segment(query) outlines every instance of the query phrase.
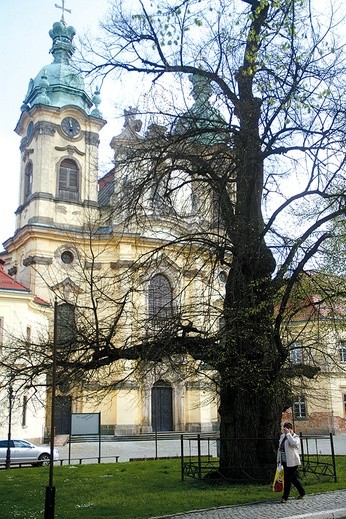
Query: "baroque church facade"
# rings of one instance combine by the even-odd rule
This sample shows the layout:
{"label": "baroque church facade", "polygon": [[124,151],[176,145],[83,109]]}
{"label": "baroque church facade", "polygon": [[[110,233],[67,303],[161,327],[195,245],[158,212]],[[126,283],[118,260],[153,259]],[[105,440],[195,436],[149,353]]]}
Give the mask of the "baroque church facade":
{"label": "baroque church facade", "polygon": [[[126,290],[129,266],[148,254],[181,226],[191,225],[191,210],[196,201],[189,200],[190,194],[183,193],[179,217],[167,213],[158,201],[154,208],[150,195],[141,205],[143,225],[125,227],[126,209],[122,205],[126,174],[120,165],[128,151],[142,143],[141,122],[134,111],[125,111],[124,127],[120,134],[112,139],[115,168],[99,180],[98,162],[99,132],[106,123],[99,109],[100,96],[98,91],[89,97],[82,78],[72,63],[74,28],[62,21],[53,24],[51,31],[53,63],[45,66],[29,84],[15,131],[20,137],[21,166],[19,192],[20,203],[16,211],[16,227],[14,235],[5,242],[5,267],[14,280],[29,288],[30,292],[51,305],[51,313],[46,326],[52,328],[54,298],[72,305],[81,300],[90,289],[90,276],[107,282],[107,290],[114,282],[115,300]],[[93,397],[86,387],[95,387],[95,381],[89,386],[83,379],[58,388],[56,399],[56,435],[69,433],[70,413],[101,412],[101,431],[110,434],[129,434],[156,431],[212,431],[217,429],[218,418],[215,384],[194,373],[186,377],[186,361],[179,361],[174,367],[161,364],[154,368],[143,366],[135,369],[130,361],[123,362],[121,373],[102,372],[103,383],[108,376],[110,389],[101,396]],[[132,301],[135,311],[122,327],[126,336],[135,335],[140,322],[153,319],[153,313],[171,313],[181,284],[190,285],[184,297],[191,300],[204,289],[193,273],[197,265],[190,266],[190,272],[182,273],[182,260],[172,250],[158,255],[140,276],[140,289]],[[41,437],[49,437],[49,417],[47,412]],[[115,318],[104,310],[104,320]],[[118,284],[113,280],[122,277]]]}
{"label": "baroque church facade", "polygon": [[[26,330],[44,329],[52,335],[54,299],[58,299],[61,308],[88,308],[93,317],[93,326],[89,324],[86,314],[79,313],[79,320],[83,321],[86,340],[93,341],[96,333],[87,329],[97,326],[105,336],[117,321],[118,344],[126,344],[154,333],[160,339],[163,325],[174,316],[181,334],[212,328],[219,330],[225,275],[222,270],[211,273],[207,258],[190,248],[182,250],[175,238],[187,235],[198,223],[198,230],[213,228],[213,202],[201,188],[185,181],[184,174],[178,172],[172,185],[162,192],[159,184],[152,183],[143,190],[142,175],[150,166],[145,150],[160,139],[163,127],[153,124],[144,132],[135,110],[125,110],[123,130],[110,141],[114,154],[114,168],[99,179],[99,132],[106,123],[99,109],[101,93],[88,94],[82,77],[72,62],[74,29],[61,21],[53,24],[51,31],[53,63],[43,67],[29,85],[16,129],[20,139],[21,169],[15,234],[5,242],[1,270],[4,285],[0,287],[0,309],[2,289],[12,290],[12,308],[18,308],[18,293],[25,302],[20,314],[1,310],[0,320],[21,322]],[[71,413],[101,413],[101,432],[109,434],[138,434],[156,431],[179,431],[212,432],[218,429],[217,377],[207,366],[177,354],[167,362],[148,363],[129,359],[86,373],[76,374],[76,379],[63,382],[57,389],[55,434],[68,434]],[[320,393],[328,394],[328,398],[315,400],[313,388],[299,388],[293,407],[296,429],[306,432],[344,432],[346,428],[346,386],[343,370],[336,372],[327,367],[317,383]],[[50,435],[50,394],[40,396],[41,410],[31,409],[30,419],[14,430],[18,436],[39,440]],[[194,103],[188,114],[196,122],[201,109],[208,112],[203,121],[222,126],[222,119],[210,105],[208,88],[195,81],[193,85]],[[337,345],[326,328],[326,343],[335,345],[341,367],[346,361],[345,341]],[[135,187],[142,186],[135,216],[127,199],[136,197]],[[300,346],[294,343],[290,363],[300,363]],[[217,146],[204,131],[203,145]],[[211,302],[206,312],[200,312],[203,300]],[[175,131],[189,119],[181,117]],[[140,169],[134,158],[142,155]],[[167,191],[173,195],[167,204]],[[16,405],[23,401],[24,393]]]}

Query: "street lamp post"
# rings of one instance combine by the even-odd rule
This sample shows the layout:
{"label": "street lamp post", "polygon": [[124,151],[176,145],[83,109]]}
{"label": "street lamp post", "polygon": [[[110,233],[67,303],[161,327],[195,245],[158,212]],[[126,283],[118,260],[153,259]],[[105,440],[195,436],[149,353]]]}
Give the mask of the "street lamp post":
{"label": "street lamp post", "polygon": [[50,446],[50,455],[49,478],[48,486],[46,487],[45,502],[45,510],[44,519],[54,519],[55,513],[55,487],[53,483],[54,449],[54,440],[55,418],[55,406],[56,384],[56,361],[57,339],[57,300],[55,300],[54,309],[54,334],[52,352],[52,378],[51,401],[51,423]]}
{"label": "street lamp post", "polygon": [[12,411],[14,396],[12,382],[12,378],[11,378],[9,383],[8,392],[9,405],[8,426],[8,439],[6,455],[6,459],[5,468],[8,469],[10,468],[11,458],[11,450],[10,446],[11,440],[12,415]]}

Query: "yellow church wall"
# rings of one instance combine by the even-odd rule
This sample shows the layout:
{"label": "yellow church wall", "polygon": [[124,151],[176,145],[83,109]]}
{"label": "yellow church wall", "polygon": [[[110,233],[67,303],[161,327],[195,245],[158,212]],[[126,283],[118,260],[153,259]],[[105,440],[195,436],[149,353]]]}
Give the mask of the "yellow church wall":
{"label": "yellow church wall", "polygon": [[192,430],[198,428],[198,424],[200,424],[201,420],[200,394],[200,392],[198,389],[192,389],[186,388],[185,399],[185,421],[189,426]]}
{"label": "yellow church wall", "polygon": [[[46,283],[52,286],[68,278],[82,289],[81,281],[85,262],[83,251],[87,246],[87,239],[83,239],[76,233],[53,233],[42,236],[36,232],[36,239],[22,244],[23,255],[27,257],[35,252],[37,256],[50,259],[51,264],[37,264],[32,267],[23,267],[23,271],[34,273],[35,279],[32,283],[36,290],[48,300],[53,296]],[[182,285],[187,283],[183,275],[185,256],[178,253],[172,248],[167,250],[167,257],[170,261],[164,259],[149,270],[132,273],[131,278],[138,290],[132,294],[129,304],[129,318],[120,328],[119,334],[120,342],[122,333],[135,336],[141,320],[147,318],[147,301],[148,283],[152,275],[157,272],[163,272],[171,282],[175,295],[179,294]],[[127,389],[117,392],[111,405],[102,403],[101,407],[103,428],[110,430],[114,426],[116,431],[125,432],[152,431],[150,411],[150,387],[146,394]],[[132,239],[126,236],[110,240],[102,239],[94,242],[93,252],[96,256],[98,265],[93,274],[99,279],[125,272],[130,261],[148,252],[154,245],[152,240]],[[217,421],[216,404],[201,403],[200,389],[182,391],[173,385],[173,417],[175,430],[210,430],[211,424]],[[199,275],[187,273],[188,287],[184,304],[188,303],[192,307],[194,302],[200,298],[205,286]],[[71,265],[63,265],[59,254],[66,248],[75,251],[81,251],[79,261]],[[125,279],[124,283],[114,284],[114,295],[118,296],[130,287]],[[78,303],[81,304],[84,297],[88,298],[88,293],[82,291],[78,296]],[[92,409],[96,407],[90,403],[83,403],[83,411]],[[195,324],[202,324],[202,319]]]}
{"label": "yellow church wall", "polygon": [[[334,415],[339,417],[342,419],[346,420],[346,398],[345,399],[346,391],[346,371],[343,376],[341,375],[335,375],[332,377],[331,392],[331,404],[333,411]],[[345,430],[346,428],[346,421],[345,422]]]}
{"label": "yellow church wall", "polygon": [[102,398],[97,396],[93,398],[88,395],[84,396],[81,412],[86,413],[101,413],[101,418],[102,432],[105,433],[105,432],[113,434],[114,430],[116,414],[116,396],[113,391],[107,394]]}
{"label": "yellow church wall", "polygon": [[121,390],[117,390],[116,393],[115,428],[115,432],[119,434],[123,434],[140,432],[141,416],[141,410],[142,406],[139,397],[139,393],[137,389],[125,389]]}
{"label": "yellow church wall", "polygon": [[[39,273],[35,280],[31,278],[31,283],[35,283],[35,290],[44,298],[48,299],[52,296],[42,280],[48,281],[51,286],[64,280],[68,276],[80,287],[83,275],[81,271],[89,256],[84,257],[83,248],[87,246],[79,236],[67,232],[66,235],[53,233],[41,238],[37,232],[37,239],[23,244],[21,249],[22,257],[38,256],[51,262],[51,264],[36,264],[35,268]],[[118,242],[116,238],[111,241],[101,240],[94,245],[94,252],[100,265],[95,275],[101,277],[103,271],[113,270],[114,275],[125,270],[128,266],[116,265],[116,262],[129,261],[144,254],[150,250],[151,244],[144,243],[132,245],[128,240],[120,238]],[[142,280],[143,290],[139,290],[133,297],[138,298],[137,308],[145,315],[147,311],[146,296],[147,298],[146,284],[154,272],[163,272],[170,280],[177,293],[180,289],[180,276],[182,284],[186,282],[178,271],[184,266],[184,257],[177,259],[176,268],[167,269],[164,265],[160,269],[160,264],[156,270],[152,269],[148,273],[144,273]],[[59,257],[59,253],[63,248],[75,250],[80,253],[79,261],[72,265],[64,265]],[[191,302],[191,306],[201,292],[201,281],[196,277],[189,285],[186,298]],[[19,268],[17,279],[23,280],[30,267],[23,267],[22,262],[18,257],[17,262]],[[116,289],[125,291],[128,287],[127,281],[124,286],[118,285]],[[178,283],[175,282],[178,277]]]}
{"label": "yellow church wall", "polygon": [[205,389],[201,390],[201,403],[200,401],[201,409],[201,418],[202,430],[211,430],[212,428],[217,426],[218,420],[216,393],[211,388],[209,390]]}
{"label": "yellow church wall", "polygon": [[[212,387],[207,387],[206,383],[198,383],[194,382],[189,388],[189,384],[187,384],[185,398],[186,405],[185,410],[185,420],[188,425],[188,430],[193,430],[206,432],[210,432],[217,427],[218,420],[217,403],[216,394]],[[192,387],[196,384],[196,388]]]}

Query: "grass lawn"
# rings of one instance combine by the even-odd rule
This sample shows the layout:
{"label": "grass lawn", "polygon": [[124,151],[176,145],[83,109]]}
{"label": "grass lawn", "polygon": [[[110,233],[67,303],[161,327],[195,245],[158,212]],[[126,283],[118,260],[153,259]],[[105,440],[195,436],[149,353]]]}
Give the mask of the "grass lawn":
{"label": "grass lawn", "polygon": [[[105,464],[58,466],[54,467],[54,484],[56,488],[55,519],[145,519],[156,516],[192,510],[259,501],[276,500],[280,497],[273,492],[270,485],[250,485],[210,484],[192,479],[188,479],[182,482],[180,476],[180,460],[166,460]],[[4,519],[42,519],[44,515],[45,488],[48,484],[49,468],[43,467],[28,467],[18,469],[0,470],[0,517]],[[314,493],[345,488],[346,472],[346,456],[339,456],[337,460],[338,483],[330,482],[304,481],[307,493]]]}

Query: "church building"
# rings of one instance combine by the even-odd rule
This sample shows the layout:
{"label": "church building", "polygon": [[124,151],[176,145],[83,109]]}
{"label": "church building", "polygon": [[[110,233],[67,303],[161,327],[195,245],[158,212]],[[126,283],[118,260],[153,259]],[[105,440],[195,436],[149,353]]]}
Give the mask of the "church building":
{"label": "church building", "polygon": [[[198,200],[185,187],[176,198],[178,209],[173,215],[167,208],[159,190],[140,202],[141,222],[129,224],[124,192],[129,184],[129,175],[124,169],[129,151],[141,146],[145,137],[135,110],[126,110],[123,131],[112,139],[111,146],[114,150],[114,169],[100,179],[98,163],[99,132],[106,123],[99,110],[100,93],[88,94],[82,76],[73,64],[75,30],[62,20],[53,24],[49,33],[52,40],[52,63],[43,66],[34,79],[30,79],[28,90],[21,108],[21,114],[15,130],[21,139],[20,201],[16,214],[15,234],[4,243],[6,269],[15,281],[28,288],[31,293],[51,304],[49,320],[52,329],[54,298],[63,309],[78,305],[86,297],[90,303],[90,290],[111,290],[115,309],[110,309],[113,303],[99,302],[104,323],[117,319],[120,301],[135,276],[136,290],[127,301],[131,314],[121,322],[123,338],[136,336],[142,323],[149,320],[157,332],[163,317],[176,312],[180,299],[189,300],[192,308],[195,294],[201,295],[206,286],[197,263],[183,268],[181,256],[173,249],[152,253],[176,233],[185,232],[196,216]],[[217,429],[217,405],[215,383],[209,376],[199,376],[194,368],[188,375],[187,360],[179,358],[173,365],[139,366],[128,360],[93,377],[87,375],[59,384],[56,399],[56,434],[68,434],[70,413],[101,412],[101,431],[108,434],[128,434],[158,431],[212,431]],[[150,253],[154,257],[141,272],[131,266]],[[44,436],[49,436],[49,419],[47,415]],[[100,396],[94,390],[101,386],[106,391]],[[147,133],[158,131],[159,127],[153,125]]]}
{"label": "church building", "polygon": [[[106,123],[100,111],[101,95],[98,88],[90,95],[82,75],[73,62],[75,30],[61,19],[50,29],[52,62],[43,66],[29,84],[15,131],[20,138],[20,181],[15,233],[4,244],[0,268],[0,339],[6,329],[27,337],[27,343],[45,334],[47,343],[52,340],[55,301],[58,309],[57,326],[61,343],[72,349],[70,358],[81,359],[82,369],[76,363],[67,379],[62,372],[58,376],[55,410],[55,434],[69,434],[71,413],[101,413],[101,433],[110,435],[139,434],[165,431],[210,433],[218,430],[218,376],[205,361],[195,361],[180,352],[157,360],[117,355],[117,348],[156,343],[162,345],[171,330],[183,337],[188,334],[197,339],[208,332],[214,335],[222,332],[222,309],[227,273],[218,265],[212,265],[205,245],[199,243],[198,236],[210,234],[222,240],[222,225],[219,220],[217,202],[202,182],[198,184],[188,178],[182,162],[175,164],[167,150],[157,148],[157,157],[171,169],[170,180],[166,184],[159,164],[151,177],[153,155],[158,142],[164,142],[165,127],[152,123],[145,128],[135,108],[124,110],[124,124],[120,134],[113,137],[110,144],[114,152],[114,166],[106,175],[100,176],[99,165],[100,132]],[[333,377],[328,366],[320,379],[332,397],[313,405],[314,393],[307,402],[305,388],[300,388],[293,406],[297,431],[345,432],[346,414],[346,386],[343,370]],[[188,152],[192,141],[178,137],[194,121],[191,132],[207,152],[217,157],[217,148],[225,143],[226,126],[220,114],[210,103],[211,90],[202,78],[192,77],[193,106],[172,126],[171,134],[176,135],[181,157]],[[16,403],[22,411],[22,425],[15,426],[18,436],[39,441],[50,436],[50,374],[46,373],[48,385],[40,399],[41,409],[28,407],[27,399],[32,389],[26,386],[19,395]],[[346,362],[345,341],[336,345],[342,366]],[[296,364],[300,349],[295,345],[290,362]],[[87,369],[90,355],[87,345],[93,345],[92,369]],[[76,321],[79,328],[79,339],[75,340]],[[113,356],[115,361],[107,364],[104,360]],[[27,424],[30,411],[31,429]],[[203,125],[198,117],[203,112]],[[20,327],[13,326],[15,318]]]}

